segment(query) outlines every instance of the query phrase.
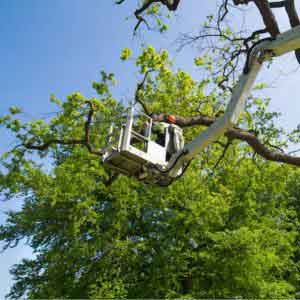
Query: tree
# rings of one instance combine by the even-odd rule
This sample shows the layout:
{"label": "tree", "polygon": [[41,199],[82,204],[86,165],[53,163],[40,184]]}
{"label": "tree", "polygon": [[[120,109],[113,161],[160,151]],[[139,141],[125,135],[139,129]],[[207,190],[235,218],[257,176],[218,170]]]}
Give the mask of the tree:
{"label": "tree", "polygon": [[[270,35],[265,39],[274,39],[280,32],[279,26],[271,9],[285,8],[292,27],[300,26],[300,21],[295,6],[294,0],[271,2],[267,0],[234,0],[233,5],[227,0],[223,0],[219,6],[216,16],[208,16],[207,22],[202,26],[198,34],[194,35],[183,35],[181,38],[181,47],[199,41],[208,40],[207,44],[204,48],[204,55],[210,55],[212,58],[211,65],[214,65],[216,69],[213,74],[216,78],[216,84],[220,89],[232,91],[234,85],[236,73],[240,71],[241,60],[242,54],[248,57],[254,45],[264,40],[260,37],[265,34]],[[258,9],[265,25],[265,28],[252,31],[250,35],[245,37],[243,28],[238,32],[233,32],[226,24],[225,20],[229,12],[234,6],[247,5],[253,2]],[[271,149],[254,134],[252,128],[247,131],[236,128],[236,130],[229,130],[226,135],[233,139],[239,139],[248,143],[253,149],[258,154],[269,160],[291,164],[298,166],[300,161],[297,157],[289,155],[275,148]],[[160,31],[164,31],[167,27],[162,21],[163,12],[161,12],[164,7],[169,11],[177,11],[180,7],[180,0],[176,1],[168,0],[144,0],[134,13],[138,21],[134,29],[136,31],[144,22],[150,30],[151,27],[147,21],[145,16],[149,16],[155,19]],[[207,115],[203,116],[202,112],[198,118],[183,118],[178,117],[178,124],[182,126],[189,126],[200,125],[209,126],[215,121],[215,117],[207,119]],[[300,63],[300,50],[296,50],[296,57]],[[160,115],[157,120],[167,119],[165,115]],[[202,63],[202,57],[199,57],[197,63]],[[126,1],[116,1],[117,4],[122,4]],[[296,130],[292,133],[294,134],[299,130]],[[247,61],[244,70],[247,68]],[[145,109],[145,102],[143,105]]]}
{"label": "tree", "polygon": [[[1,162],[4,169],[0,176],[1,193],[7,198],[19,196],[25,198],[22,211],[9,213],[7,223],[0,227],[0,239],[5,242],[5,249],[16,246],[21,239],[26,239],[37,255],[35,259],[25,260],[11,269],[15,282],[9,298],[90,298],[165,298],[184,297],[188,298],[241,297],[295,297],[299,291],[299,252],[297,248],[299,223],[298,204],[299,200],[298,183],[299,170],[291,165],[299,165],[299,159],[275,150],[297,140],[298,130],[283,140],[283,130],[274,126],[278,114],[267,110],[268,99],[262,99],[252,95],[249,100],[247,112],[241,118],[237,128],[228,131],[222,139],[204,151],[200,157],[193,161],[185,176],[167,188],[148,186],[124,176],[118,176],[103,166],[100,160],[110,121],[122,118],[125,108],[112,95],[109,88],[115,83],[114,75],[102,71],[100,80],[92,84],[98,94],[97,98],[87,99],[79,93],[72,94],[63,102],[52,95],[51,100],[59,106],[61,112],[48,122],[41,120],[24,123],[18,117],[20,108],[12,107],[9,114],[0,119],[1,124],[15,134],[16,146],[3,155]],[[226,57],[219,64],[213,55],[213,49],[195,59],[195,63],[206,78],[196,81],[185,71],[174,68],[166,50],[157,51],[151,45],[143,49],[135,61],[142,80],[137,85],[135,99],[147,113],[157,120],[164,120],[166,113],[176,113],[179,125],[184,126],[186,139],[190,140],[214,121],[228,98],[233,80],[231,76],[240,67],[237,63],[228,77],[218,70],[228,63]],[[144,13],[155,18],[162,6],[171,11],[179,9],[180,1],[146,1],[136,12],[139,27],[145,20]],[[236,47],[250,47],[257,34],[245,43],[226,28],[217,38],[226,52],[235,51]],[[228,9],[228,1],[223,1],[217,14],[217,27]],[[47,170],[34,159],[35,154],[51,161],[51,171]],[[123,49],[121,59],[126,60],[131,54],[129,49]],[[209,17],[204,29],[210,28],[214,18]],[[262,159],[257,153],[269,160],[289,163],[279,164]],[[240,48],[237,58],[246,51]],[[237,42],[227,49],[230,41]],[[271,11],[263,9],[263,15]],[[265,87],[260,83],[256,89]]]}

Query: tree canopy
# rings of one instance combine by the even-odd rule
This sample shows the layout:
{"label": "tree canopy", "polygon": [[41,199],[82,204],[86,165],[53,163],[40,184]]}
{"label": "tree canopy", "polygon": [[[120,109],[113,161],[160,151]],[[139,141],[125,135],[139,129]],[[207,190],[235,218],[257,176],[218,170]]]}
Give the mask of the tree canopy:
{"label": "tree canopy", "polygon": [[[53,95],[50,100],[58,106],[60,112],[48,121],[42,120],[23,121],[19,116],[22,109],[12,106],[9,113],[0,119],[0,124],[15,136],[15,146],[1,156],[0,192],[7,199],[21,196],[25,202],[19,212],[8,211],[6,224],[0,226],[0,239],[5,243],[4,250],[14,247],[24,238],[37,255],[32,259],[25,259],[10,269],[15,281],[8,298],[183,298],[290,298],[299,296],[300,264],[299,237],[299,174],[300,158],[283,152],[292,142],[299,143],[299,128],[290,133],[277,126],[278,112],[271,112],[268,108],[269,99],[253,93],[248,100],[247,108],[235,128],[228,130],[224,137],[206,149],[198,158],[193,160],[185,175],[167,188],[146,185],[134,179],[119,175],[102,165],[101,158],[110,122],[121,118],[126,107],[110,90],[116,83],[114,74],[102,70],[99,81],[92,82],[98,96],[89,100],[77,91],[62,101]],[[203,38],[208,44],[193,61],[203,78],[195,80],[187,71],[174,67],[167,50],[157,50],[151,45],[143,47],[133,62],[130,48],[120,49],[120,58],[126,64],[135,63],[140,78],[134,98],[144,111],[156,120],[164,120],[167,114],[176,114],[178,124],[184,128],[185,139],[189,141],[211,124],[223,112],[248,51],[266,33],[273,38],[279,34],[279,27],[271,10],[275,6],[285,7],[293,26],[297,26],[294,2],[289,0],[273,3],[258,1],[220,1],[216,16],[208,16],[198,36],[182,35],[182,46]],[[134,13],[138,21],[134,30],[146,30],[141,25],[164,32],[167,28],[168,13],[180,10],[180,0],[142,1]],[[252,33],[246,38],[223,23],[230,9],[250,2],[255,2],[267,28]],[[266,86],[259,82],[254,90],[262,90]],[[127,0],[122,0],[115,3],[125,5]]]}

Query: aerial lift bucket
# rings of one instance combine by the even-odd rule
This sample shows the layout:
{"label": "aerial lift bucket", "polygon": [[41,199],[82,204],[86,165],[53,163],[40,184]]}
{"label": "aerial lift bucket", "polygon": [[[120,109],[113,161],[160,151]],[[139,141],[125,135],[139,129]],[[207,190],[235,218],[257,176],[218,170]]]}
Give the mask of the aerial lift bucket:
{"label": "aerial lift bucket", "polygon": [[122,124],[120,129],[112,125],[109,133],[108,146],[103,156],[103,163],[123,174],[136,177],[139,179],[144,179],[147,175],[147,167],[150,165],[158,165],[161,167],[167,166],[167,146],[170,138],[168,130],[165,130],[165,140],[163,146],[153,140],[152,130],[153,120],[148,116],[140,112],[136,113],[135,107],[132,107],[128,109],[126,122]]}

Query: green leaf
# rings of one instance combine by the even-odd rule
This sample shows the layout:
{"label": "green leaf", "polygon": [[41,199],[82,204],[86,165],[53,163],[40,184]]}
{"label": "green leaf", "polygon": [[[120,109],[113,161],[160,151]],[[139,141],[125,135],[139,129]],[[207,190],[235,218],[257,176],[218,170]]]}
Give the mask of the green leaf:
{"label": "green leaf", "polygon": [[124,61],[129,59],[131,57],[132,53],[132,51],[128,48],[124,48],[122,51],[120,58],[120,59]]}

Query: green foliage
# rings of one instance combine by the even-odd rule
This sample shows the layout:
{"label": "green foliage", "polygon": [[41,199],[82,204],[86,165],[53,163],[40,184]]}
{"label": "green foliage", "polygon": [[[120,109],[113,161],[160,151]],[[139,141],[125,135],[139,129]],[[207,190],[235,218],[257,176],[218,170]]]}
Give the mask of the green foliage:
{"label": "green foliage", "polygon": [[[167,188],[145,185],[131,178],[120,176],[109,184],[112,177],[111,170],[104,168],[99,157],[91,154],[82,145],[60,145],[52,143],[46,152],[39,150],[38,155],[42,158],[46,155],[48,159],[44,165],[33,159],[37,155],[21,146],[17,147],[4,154],[1,159],[0,190],[5,198],[23,197],[24,201],[22,209],[17,212],[8,212],[6,224],[0,226],[0,238],[4,243],[4,248],[14,247],[23,238],[35,250],[36,258],[25,259],[10,270],[16,282],[9,293],[10,298],[167,298],[292,298],[299,293],[299,212],[299,170],[286,166],[253,159],[247,146],[234,143],[218,167],[213,167],[224,150],[217,143],[202,153],[191,165],[185,176]],[[98,94],[97,98],[87,99],[78,92],[72,93],[64,102],[52,96],[51,101],[57,104],[61,111],[48,122],[37,120],[25,122],[15,117],[16,109],[11,110],[9,115],[2,117],[0,123],[15,135],[17,144],[31,143],[38,144],[45,143],[52,139],[82,139],[89,107],[85,104],[88,99],[96,110],[91,129],[91,142],[97,148],[104,146],[106,134],[111,121],[120,122],[124,109],[113,97],[110,87],[115,83],[114,74],[102,72],[100,81],[92,84]],[[216,84],[217,78],[195,80],[186,71],[174,69],[165,49],[159,53],[150,45],[144,49],[135,62],[142,78],[149,71],[144,90],[140,95],[152,111],[173,113],[184,116],[198,115],[199,111],[213,116],[219,106],[219,99],[228,100],[227,92],[219,90]],[[241,126],[249,126],[259,131],[260,135],[279,143],[280,134],[274,124],[277,114],[268,112],[266,99],[251,97],[247,113],[240,121]],[[214,72],[214,66],[208,56],[194,61],[203,72]],[[191,128],[184,131],[186,141],[194,138],[203,128]]]}
{"label": "green foliage", "polygon": [[122,51],[120,58],[120,59],[124,61],[129,59],[131,57],[132,53],[132,51],[128,48],[124,48]]}
{"label": "green foliage", "polygon": [[21,113],[21,109],[19,107],[13,106],[12,107],[11,106],[9,110],[12,115],[16,114]]}

